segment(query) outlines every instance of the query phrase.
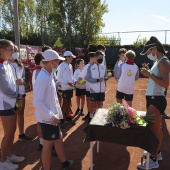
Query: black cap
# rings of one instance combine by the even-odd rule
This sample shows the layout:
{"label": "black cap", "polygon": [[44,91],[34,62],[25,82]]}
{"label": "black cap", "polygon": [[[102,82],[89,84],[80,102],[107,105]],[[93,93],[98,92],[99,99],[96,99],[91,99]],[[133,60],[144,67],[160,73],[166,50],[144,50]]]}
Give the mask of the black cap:
{"label": "black cap", "polygon": [[152,48],[157,46],[157,42],[154,40],[156,39],[151,37],[149,41],[145,44],[143,50],[140,54],[140,55],[144,55]]}

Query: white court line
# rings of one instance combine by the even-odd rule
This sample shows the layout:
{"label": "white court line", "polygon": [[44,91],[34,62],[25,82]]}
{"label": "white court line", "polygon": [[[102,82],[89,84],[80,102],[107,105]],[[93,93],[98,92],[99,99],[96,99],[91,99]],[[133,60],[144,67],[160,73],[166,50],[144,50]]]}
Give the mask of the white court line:
{"label": "white court line", "polygon": [[106,94],[110,89],[109,87],[108,90],[104,93]]}

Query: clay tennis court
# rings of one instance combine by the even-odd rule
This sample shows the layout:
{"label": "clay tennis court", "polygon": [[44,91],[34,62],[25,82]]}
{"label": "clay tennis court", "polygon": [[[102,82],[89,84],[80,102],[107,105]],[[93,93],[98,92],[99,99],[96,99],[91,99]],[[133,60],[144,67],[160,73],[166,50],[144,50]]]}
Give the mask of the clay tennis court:
{"label": "clay tennis court", "polygon": [[[100,151],[98,154],[96,151],[96,145],[94,141],[94,170],[137,170],[136,164],[140,162],[142,153],[142,149],[134,147],[128,147],[112,143],[108,143],[100,142]],[[25,124],[26,134],[34,139],[32,142],[18,141],[18,130],[16,131],[14,145],[14,153],[17,155],[21,155],[26,157],[25,161],[19,164],[19,170],[38,170],[42,169],[42,164],[40,158],[41,152],[37,151],[39,142],[37,138],[36,129],[36,121],[34,115],[34,110],[32,102],[33,93],[32,91],[27,93],[26,99],[25,120]],[[90,143],[84,143],[83,141],[86,135],[83,129],[87,124],[87,122],[82,121],[82,117],[77,116],[73,119],[77,124],[73,126],[67,124],[65,129],[62,129],[64,137],[64,143],[67,157],[74,160],[75,163],[71,170],[88,170],[90,166]],[[169,134],[170,130],[170,120],[163,119],[163,128],[162,126],[164,136],[163,139],[162,150],[163,160],[159,162],[160,168],[159,166],[158,170],[170,170],[170,138]],[[133,103],[133,107],[137,110],[141,110],[145,111],[145,92],[147,85],[147,79],[141,78],[135,83],[135,90]],[[115,95],[116,87],[117,83],[114,78],[110,78],[107,82],[106,96],[106,100],[104,103],[104,108],[107,108],[109,104],[115,101]],[[60,170],[61,164],[58,158],[52,156],[51,165],[51,170]],[[72,109],[75,113],[76,107],[76,101],[74,96],[72,100]],[[2,138],[3,132],[1,122],[0,125],[0,141]],[[167,100],[170,105],[170,91],[168,90],[167,96]],[[170,113],[170,107],[168,104],[166,111],[168,113]],[[87,114],[87,110],[85,106],[85,111]]]}

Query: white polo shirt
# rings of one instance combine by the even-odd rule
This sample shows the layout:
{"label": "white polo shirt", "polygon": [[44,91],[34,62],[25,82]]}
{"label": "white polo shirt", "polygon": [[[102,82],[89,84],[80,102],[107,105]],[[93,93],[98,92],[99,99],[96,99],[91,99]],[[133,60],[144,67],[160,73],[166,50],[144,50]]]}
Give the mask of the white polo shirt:
{"label": "white polo shirt", "polygon": [[69,85],[68,86],[69,81],[71,83],[73,83],[73,72],[72,65],[67,63],[63,61],[58,67],[57,76],[57,80],[60,82],[62,90],[71,90],[74,88],[72,87]]}
{"label": "white polo shirt", "polygon": [[[74,80],[74,82],[77,82],[81,76],[82,79],[86,78],[85,77],[83,69],[81,71],[80,69],[76,69],[73,76]],[[86,89],[86,84],[76,84],[76,88],[82,89]]]}
{"label": "white polo shirt", "polygon": [[37,121],[42,123],[51,124],[54,119],[55,119],[55,115],[58,115],[59,119],[63,119],[63,117],[61,109],[59,104],[56,90],[56,86],[53,77],[43,68],[42,68],[35,82],[33,91],[34,93],[33,103],[35,108],[35,113],[36,119]]}

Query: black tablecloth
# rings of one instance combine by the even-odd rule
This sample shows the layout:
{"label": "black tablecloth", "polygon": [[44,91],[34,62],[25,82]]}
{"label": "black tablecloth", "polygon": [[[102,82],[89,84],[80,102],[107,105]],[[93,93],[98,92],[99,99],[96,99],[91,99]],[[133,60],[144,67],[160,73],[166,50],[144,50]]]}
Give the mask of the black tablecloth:
{"label": "black tablecloth", "polygon": [[127,146],[133,146],[141,148],[149,152],[150,153],[155,154],[156,151],[159,144],[159,142],[157,138],[151,129],[149,125],[145,127],[134,126],[126,129],[124,129],[108,126],[104,125],[106,124],[106,119],[107,109],[98,109],[95,114],[93,118],[88,126],[84,128],[84,130],[87,134],[85,140],[85,142],[98,141],[110,142],[120,144]]}

